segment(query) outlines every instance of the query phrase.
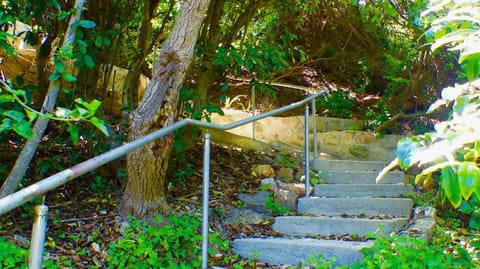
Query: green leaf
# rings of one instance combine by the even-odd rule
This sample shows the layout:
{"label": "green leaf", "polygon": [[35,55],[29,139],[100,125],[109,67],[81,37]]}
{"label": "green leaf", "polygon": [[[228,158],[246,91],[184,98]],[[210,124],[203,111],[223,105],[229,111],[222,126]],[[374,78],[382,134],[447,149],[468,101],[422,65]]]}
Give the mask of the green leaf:
{"label": "green leaf", "polygon": [[3,118],[2,123],[0,126],[0,133],[5,132],[3,131],[10,130],[12,127],[12,120],[9,118]]}
{"label": "green leaf", "polygon": [[78,98],[74,101],[86,108],[91,114],[95,114],[96,111],[101,107],[102,103],[101,101],[97,100],[96,99],[91,102],[90,103],[80,98]]}
{"label": "green leaf", "polygon": [[24,114],[18,111],[14,110],[8,110],[10,111],[6,111],[2,114],[14,120],[19,122],[24,121]]}
{"label": "green leaf", "polygon": [[471,162],[464,162],[459,165],[458,170],[458,179],[462,196],[465,200],[469,200],[474,191],[476,181],[479,180],[480,176],[480,172],[478,168],[475,163]]}
{"label": "green leaf", "polygon": [[111,44],[112,43],[109,37],[104,37],[104,42],[105,46],[109,47]]}
{"label": "green leaf", "polygon": [[63,73],[62,76],[63,79],[68,82],[73,82],[77,81],[77,78],[73,75],[69,73]]}
{"label": "green leaf", "polygon": [[97,25],[96,24],[94,21],[88,20],[80,20],[79,23],[80,26],[84,28],[89,29],[93,28]]}
{"label": "green leaf", "polygon": [[477,209],[471,216],[470,220],[469,221],[469,227],[473,229],[480,229],[480,209]]}
{"label": "green leaf", "polygon": [[34,133],[29,123],[23,120],[21,121],[14,122],[13,126],[13,130],[18,134],[25,138],[30,139],[34,137]]}
{"label": "green leaf", "polygon": [[74,125],[70,125],[67,130],[70,134],[71,139],[75,145],[78,145],[79,139],[79,131],[78,127]]}
{"label": "green leaf", "polygon": [[59,73],[63,73],[65,70],[65,64],[61,61],[56,61],[54,64],[55,71]]}
{"label": "green leaf", "polygon": [[474,186],[474,190],[477,200],[480,200],[480,178],[477,178]]}
{"label": "green leaf", "polygon": [[0,104],[7,103],[8,103],[14,100],[14,96],[13,96],[9,94],[0,94]]}
{"label": "green leaf", "polygon": [[90,55],[86,54],[88,55],[84,55],[84,59],[85,63],[88,68],[93,68],[95,65],[95,63],[93,59]]}
{"label": "green leaf", "polygon": [[457,174],[455,172],[452,167],[446,167],[441,169],[441,186],[451,204],[456,208],[458,208],[461,204],[462,198],[460,190],[460,186],[458,180]]}
{"label": "green leaf", "polygon": [[59,10],[61,10],[61,6],[57,0],[50,0],[50,2],[53,6],[55,8]]}
{"label": "green leaf", "polygon": [[462,68],[465,72],[465,73],[470,82],[478,78],[480,74],[480,53],[476,53],[478,54],[474,54],[467,58],[463,60],[461,64]]}
{"label": "green leaf", "polygon": [[104,134],[107,136],[109,136],[109,132],[108,129],[105,124],[104,121],[96,117],[92,117],[89,121],[98,129]]}
{"label": "green leaf", "polygon": [[95,46],[99,48],[100,47],[104,44],[104,37],[102,36],[98,36],[95,40]]}
{"label": "green leaf", "polygon": [[50,75],[49,78],[50,81],[55,81],[59,79],[60,79],[61,75],[60,73],[54,73]]}

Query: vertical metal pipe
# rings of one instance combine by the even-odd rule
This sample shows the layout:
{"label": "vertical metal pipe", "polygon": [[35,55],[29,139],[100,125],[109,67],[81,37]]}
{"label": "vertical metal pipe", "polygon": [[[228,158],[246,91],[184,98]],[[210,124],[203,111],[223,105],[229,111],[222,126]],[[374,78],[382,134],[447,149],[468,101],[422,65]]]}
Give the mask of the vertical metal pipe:
{"label": "vertical metal pipe", "polygon": [[309,196],[310,189],[309,182],[309,169],[310,171],[309,164],[309,109],[308,102],[305,106],[305,111],[304,115],[305,115],[304,131],[304,135],[305,143],[304,141],[305,161],[305,197]]}
{"label": "vertical metal pipe", "polygon": [[208,222],[209,198],[209,189],[210,167],[210,135],[207,130],[204,139],[204,148],[203,171],[203,203],[202,226],[202,237],[203,235],[202,243],[202,268],[205,269],[208,267],[208,231],[209,227]]}
{"label": "vertical metal pipe", "polygon": [[[252,86],[252,90],[251,94],[252,98],[251,97],[252,105],[252,116],[255,116],[256,105],[255,102],[256,102],[255,97],[255,86]],[[252,124],[252,139],[256,140],[255,139],[256,134],[255,129],[255,121],[253,121]]]}
{"label": "vertical metal pipe", "polygon": [[317,136],[316,117],[316,108],[315,99],[313,99],[312,102],[312,123],[313,139],[313,143],[314,159],[317,159],[318,154],[317,143]]}
{"label": "vertical metal pipe", "polygon": [[48,215],[48,210],[49,212],[48,206],[44,205],[37,205],[35,207],[34,224],[33,222],[31,241],[29,261],[28,269],[41,269],[42,267],[44,245],[46,234]]}

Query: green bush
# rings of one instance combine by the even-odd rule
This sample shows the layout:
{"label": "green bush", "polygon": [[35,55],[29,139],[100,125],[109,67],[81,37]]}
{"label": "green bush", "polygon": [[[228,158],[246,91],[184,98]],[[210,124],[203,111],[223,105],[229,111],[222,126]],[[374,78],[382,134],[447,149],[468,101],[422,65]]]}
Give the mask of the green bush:
{"label": "green bush", "polygon": [[[200,268],[201,264],[201,244],[202,236],[199,231],[200,222],[197,218],[188,216],[173,216],[168,218],[168,225],[160,225],[163,219],[158,216],[156,225],[151,225],[145,222],[130,218],[131,226],[126,229],[124,237],[111,244],[108,252],[107,263],[107,268]],[[229,247],[225,242],[221,242],[216,235],[212,235],[209,241],[216,244],[222,251]]]}
{"label": "green bush", "polygon": [[348,267],[353,269],[372,268],[380,268],[384,269],[393,268],[403,268],[407,269],[414,268],[433,268],[437,269],[446,268],[473,268],[471,257],[466,252],[459,244],[454,246],[456,255],[445,251],[445,246],[438,244],[428,245],[424,238],[414,238],[406,236],[394,236],[390,237],[379,237],[371,248],[365,248],[361,250],[365,256],[363,260]]}
{"label": "green bush", "polygon": [[0,269],[15,268],[27,268],[28,256],[28,251],[24,249],[19,247],[3,238],[0,238]]}

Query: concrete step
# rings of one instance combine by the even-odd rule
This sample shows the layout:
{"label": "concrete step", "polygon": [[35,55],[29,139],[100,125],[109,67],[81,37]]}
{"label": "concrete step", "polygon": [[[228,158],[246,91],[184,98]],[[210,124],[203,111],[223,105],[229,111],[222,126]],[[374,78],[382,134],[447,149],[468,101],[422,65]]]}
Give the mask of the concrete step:
{"label": "concrete step", "polygon": [[296,236],[300,235],[304,236],[327,235],[333,235],[338,236],[347,234],[362,237],[368,234],[366,233],[379,231],[379,225],[383,226],[384,235],[388,235],[393,232],[397,232],[404,227],[409,218],[379,219],[355,218],[329,217],[305,216],[282,216],[280,217],[276,217],[273,225],[273,229],[278,232],[283,234]]}
{"label": "concrete step", "polygon": [[381,171],[388,163],[383,162],[379,161],[368,161],[346,160],[319,159],[312,160],[312,169],[315,170],[338,171]]}
{"label": "concrete step", "polygon": [[412,192],[413,190],[412,186],[401,184],[317,184],[314,188],[314,196],[319,197],[400,197],[408,192]]}
{"label": "concrete step", "polygon": [[[329,184],[376,184],[375,180],[379,172],[375,171],[327,171],[320,174],[321,179],[325,180]],[[382,184],[404,184],[404,173],[399,171],[393,171],[386,174],[384,178],[378,183]]]}
{"label": "concrete step", "polygon": [[350,264],[363,258],[363,255],[358,251],[362,248],[371,246],[374,242],[364,242],[342,241],[311,239],[306,238],[302,239],[272,238],[249,238],[245,239],[236,239],[233,243],[233,248],[234,252],[240,255],[251,259],[255,258],[262,262],[277,265],[289,265],[296,266],[301,262],[307,265],[306,261],[310,254],[316,256],[320,252],[325,260],[336,258],[335,266]]}
{"label": "concrete step", "polygon": [[413,206],[413,200],[408,198],[328,198],[312,197],[304,198],[306,197],[298,199],[298,212],[303,213],[320,214],[329,216],[354,215],[358,215],[363,214],[367,216],[373,216],[384,215],[400,217],[409,217]]}

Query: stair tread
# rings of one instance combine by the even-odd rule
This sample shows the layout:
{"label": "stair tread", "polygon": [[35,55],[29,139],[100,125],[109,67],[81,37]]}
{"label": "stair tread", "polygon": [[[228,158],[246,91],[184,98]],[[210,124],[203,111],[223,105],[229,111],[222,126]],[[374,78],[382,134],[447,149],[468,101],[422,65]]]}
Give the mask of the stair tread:
{"label": "stair tread", "polygon": [[315,159],[312,163],[312,167],[317,168],[317,166],[320,170],[337,171],[381,171],[388,163],[381,161],[375,161],[353,160],[348,160],[326,159]]}
{"label": "stair tread", "polygon": [[402,184],[336,184],[318,184],[314,186],[314,196],[317,197],[372,197],[394,197],[403,195],[409,192],[413,191],[413,187]]}
{"label": "stair tread", "polygon": [[408,218],[395,218],[385,219],[375,218],[371,219],[367,218],[346,218],[335,216],[282,216],[276,218],[273,227],[274,230],[280,233],[288,235],[334,235],[355,234],[359,236],[365,236],[367,233],[379,231],[379,225],[383,225],[383,234],[387,235],[400,229],[408,222]]}
{"label": "stair tread", "polygon": [[307,213],[329,215],[341,215],[345,214],[350,215],[355,215],[364,214],[367,216],[383,215],[404,216],[410,216],[411,210],[413,206],[413,200],[409,198],[385,198],[363,197],[331,197],[327,198],[321,197],[305,197],[298,200],[298,212],[303,213]]}
{"label": "stair tread", "polygon": [[296,265],[302,261],[306,261],[310,254],[322,253],[325,260],[336,258],[335,266],[350,264],[358,260],[362,259],[363,255],[360,252],[360,248],[369,247],[374,243],[370,241],[366,242],[344,241],[304,238],[247,238],[245,239],[235,239],[233,243],[234,251],[242,256],[252,258],[257,258],[262,262],[267,262],[271,264],[282,265]]}
{"label": "stair tread", "polygon": [[[321,179],[325,180],[327,184],[377,184],[375,180],[379,172],[377,171],[325,171],[320,174]],[[387,184],[397,184],[404,183],[404,173],[397,171],[391,171],[386,174],[379,183],[380,185]]]}

